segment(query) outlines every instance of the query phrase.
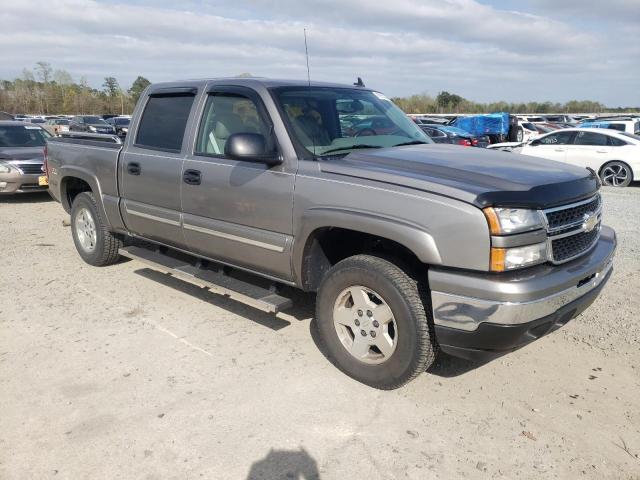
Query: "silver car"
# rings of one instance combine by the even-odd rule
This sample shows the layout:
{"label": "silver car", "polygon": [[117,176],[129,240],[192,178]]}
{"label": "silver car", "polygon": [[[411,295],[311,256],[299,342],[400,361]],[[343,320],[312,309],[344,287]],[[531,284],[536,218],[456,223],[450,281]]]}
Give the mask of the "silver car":
{"label": "silver car", "polygon": [[0,195],[44,190],[48,188],[45,174],[43,170],[45,141],[52,136],[39,126],[17,121],[0,121]]}

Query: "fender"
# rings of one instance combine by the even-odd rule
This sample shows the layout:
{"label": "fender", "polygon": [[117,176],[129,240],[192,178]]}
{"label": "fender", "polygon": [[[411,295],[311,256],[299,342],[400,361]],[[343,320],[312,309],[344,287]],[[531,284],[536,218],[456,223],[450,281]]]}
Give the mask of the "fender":
{"label": "fender", "polygon": [[68,213],[72,212],[66,192],[66,181],[70,178],[77,178],[83,180],[88,184],[95,195],[100,212],[106,220],[111,229],[116,230],[124,230],[125,228],[121,218],[118,206],[119,202],[118,198],[103,194],[99,181],[91,172],[86,169],[76,165],[59,167],[60,183],[60,201],[64,209]]}
{"label": "fender", "polygon": [[442,264],[442,260],[437,246],[431,234],[419,225],[378,214],[350,209],[344,209],[336,207],[314,207],[304,212],[300,221],[300,228],[296,236],[293,248],[292,265],[295,277],[301,285],[303,278],[303,258],[306,246],[314,231],[323,228],[335,227],[351,230],[376,236],[397,242],[413,252],[420,261],[427,264],[436,265]]}

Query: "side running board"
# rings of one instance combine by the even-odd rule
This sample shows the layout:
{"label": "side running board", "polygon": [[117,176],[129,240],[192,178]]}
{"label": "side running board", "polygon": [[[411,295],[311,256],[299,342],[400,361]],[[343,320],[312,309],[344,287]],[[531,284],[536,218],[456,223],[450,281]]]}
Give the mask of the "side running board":
{"label": "side running board", "polygon": [[119,249],[119,254],[125,257],[142,262],[152,269],[170,275],[179,279],[208,289],[213,292],[230,298],[266,312],[276,313],[292,306],[292,300],[277,294],[274,290],[256,285],[208,268],[203,266],[198,262],[194,265],[188,261],[167,254],[157,250],[136,246],[128,246]]}

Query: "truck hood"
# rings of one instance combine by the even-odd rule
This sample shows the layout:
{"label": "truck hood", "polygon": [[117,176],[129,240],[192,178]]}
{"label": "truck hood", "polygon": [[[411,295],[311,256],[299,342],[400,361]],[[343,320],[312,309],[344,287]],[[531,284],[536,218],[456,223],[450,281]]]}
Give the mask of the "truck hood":
{"label": "truck hood", "polygon": [[43,161],[44,157],[44,146],[40,147],[0,147],[0,160],[34,160]]}
{"label": "truck hood", "polygon": [[343,158],[321,161],[320,168],[325,173],[380,182],[446,196],[474,204],[479,207],[492,206],[504,206],[530,208],[546,208],[578,201],[593,195],[600,186],[595,172],[554,161],[501,151],[495,151],[479,148],[437,144],[430,144],[380,149],[356,150]]}

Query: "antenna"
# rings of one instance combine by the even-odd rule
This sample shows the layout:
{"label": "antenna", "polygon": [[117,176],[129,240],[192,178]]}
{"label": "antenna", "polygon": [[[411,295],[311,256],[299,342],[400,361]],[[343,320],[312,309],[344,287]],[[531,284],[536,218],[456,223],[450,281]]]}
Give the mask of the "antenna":
{"label": "antenna", "polygon": [[309,88],[311,86],[310,82],[310,78],[309,57],[308,50],[306,29],[307,28],[303,29],[304,35],[305,48],[306,62],[308,81]]}

